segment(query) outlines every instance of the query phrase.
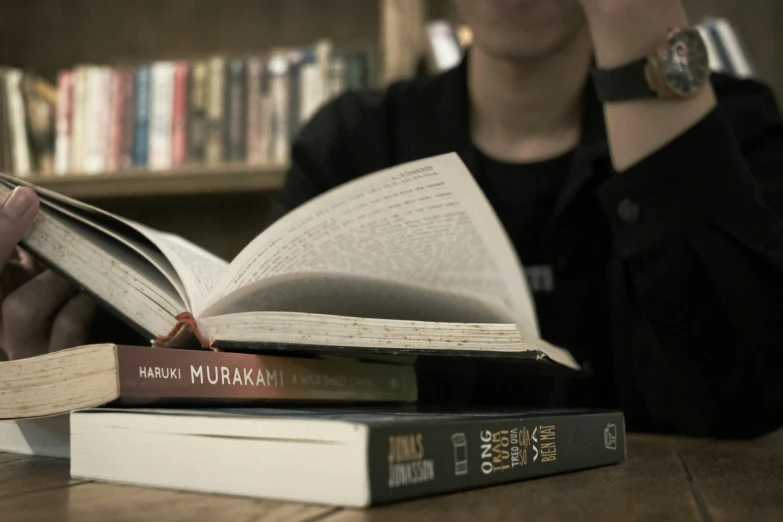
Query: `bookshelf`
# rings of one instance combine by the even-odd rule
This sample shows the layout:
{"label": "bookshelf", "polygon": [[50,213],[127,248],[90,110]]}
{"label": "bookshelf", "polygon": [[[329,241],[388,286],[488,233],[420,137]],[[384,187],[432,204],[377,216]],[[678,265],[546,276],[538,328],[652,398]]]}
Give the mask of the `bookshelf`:
{"label": "bookshelf", "polygon": [[[207,60],[212,56],[255,56],[277,49],[301,48],[326,38],[337,47],[361,52],[367,59],[365,71],[371,86],[379,86],[410,75],[414,70],[423,45],[424,0],[234,0],[230,3],[207,0],[135,0],[131,2],[96,2],[92,0],[27,0],[0,3],[0,65],[32,71],[56,85],[59,72],[82,66],[114,68],[165,61]],[[279,158],[271,158],[269,167],[256,167],[211,161],[209,168],[199,164],[144,172],[149,165],[139,165],[110,172],[84,175],[77,168],[55,179],[35,176],[30,180],[56,190],[61,189],[76,197],[119,197],[169,194],[173,196],[217,190],[223,194],[242,190],[273,191],[280,187],[285,166]]]}
{"label": "bookshelf", "polygon": [[[367,73],[376,87],[412,75],[424,44],[423,33],[415,28],[423,23],[428,0],[177,0],[13,0],[0,2],[0,64],[34,72],[56,85],[58,72],[82,65],[122,66],[159,61],[196,60],[214,55],[237,56],[264,53],[274,49],[310,46],[321,39],[327,38],[337,47],[365,52],[368,58]],[[272,157],[271,164],[219,163],[189,164],[161,170],[140,166],[87,174],[69,171],[63,175],[31,175],[24,178],[31,182],[148,225],[181,235],[228,259],[264,228],[269,204],[285,180],[288,165]]]}

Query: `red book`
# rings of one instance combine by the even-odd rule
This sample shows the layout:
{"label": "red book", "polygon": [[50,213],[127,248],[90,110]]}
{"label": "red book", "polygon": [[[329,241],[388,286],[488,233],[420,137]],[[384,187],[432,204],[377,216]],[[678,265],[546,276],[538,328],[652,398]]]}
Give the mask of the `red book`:
{"label": "red book", "polygon": [[16,361],[0,362],[0,420],[59,414],[78,409],[108,404],[157,406],[190,403],[201,405],[245,405],[276,401],[338,402],[413,402],[417,399],[416,372],[412,366],[362,362],[346,359],[327,359],[279,356],[107,344],[98,344],[79,347]]}
{"label": "red book", "polygon": [[123,98],[123,76],[121,71],[116,68],[112,68],[109,73],[109,100],[108,133],[105,163],[107,171],[113,171],[118,170],[119,166],[122,143],[123,119],[124,118],[123,111],[124,107]]}
{"label": "red book", "polygon": [[189,68],[187,63],[183,61],[175,63],[174,82],[174,89],[172,119],[172,166],[177,166],[185,163],[186,155],[187,102],[188,84],[188,76]]}
{"label": "red book", "polygon": [[70,152],[70,145],[72,130],[73,92],[74,83],[73,72],[69,70],[59,72],[57,81],[58,87],[56,118],[56,124],[55,162],[54,169],[56,174],[64,174],[69,172],[71,163]]}

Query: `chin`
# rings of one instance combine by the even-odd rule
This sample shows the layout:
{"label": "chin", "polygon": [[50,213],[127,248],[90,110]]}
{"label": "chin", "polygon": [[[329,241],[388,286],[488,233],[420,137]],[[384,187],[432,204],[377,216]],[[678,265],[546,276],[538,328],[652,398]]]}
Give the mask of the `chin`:
{"label": "chin", "polygon": [[586,23],[581,6],[577,0],[454,0],[462,21],[472,28],[474,35],[474,45],[483,51],[499,58],[518,60],[527,60],[545,57],[576,38],[586,34]]}

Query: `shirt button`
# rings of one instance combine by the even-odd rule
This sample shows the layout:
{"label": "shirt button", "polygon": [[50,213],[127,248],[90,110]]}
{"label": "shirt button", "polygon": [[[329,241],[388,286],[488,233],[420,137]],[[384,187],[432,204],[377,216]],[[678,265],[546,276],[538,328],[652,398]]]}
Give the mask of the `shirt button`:
{"label": "shirt button", "polygon": [[620,219],[626,223],[631,224],[636,223],[639,217],[640,210],[639,209],[639,205],[627,199],[623,199],[620,203],[617,210]]}

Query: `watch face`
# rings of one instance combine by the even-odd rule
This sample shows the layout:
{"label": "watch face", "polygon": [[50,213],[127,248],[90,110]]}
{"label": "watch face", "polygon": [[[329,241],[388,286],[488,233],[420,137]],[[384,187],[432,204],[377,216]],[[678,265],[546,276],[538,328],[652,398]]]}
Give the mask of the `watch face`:
{"label": "watch face", "polygon": [[688,96],[699,91],[709,77],[709,60],[707,48],[698,30],[692,29],[687,29],[675,33],[669,40],[661,55],[661,71],[666,84],[673,93],[680,96]]}

